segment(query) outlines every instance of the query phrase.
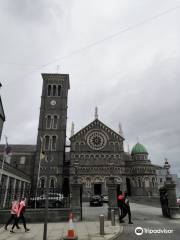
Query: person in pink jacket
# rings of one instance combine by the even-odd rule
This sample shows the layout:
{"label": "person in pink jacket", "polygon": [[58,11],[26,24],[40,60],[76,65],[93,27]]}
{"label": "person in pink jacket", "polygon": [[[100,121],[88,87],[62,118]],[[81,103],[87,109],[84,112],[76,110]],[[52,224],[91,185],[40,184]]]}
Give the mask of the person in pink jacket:
{"label": "person in pink jacket", "polygon": [[31,230],[26,227],[26,220],[24,216],[26,205],[26,199],[24,198],[22,198],[20,202],[19,207],[17,213],[17,218],[13,225],[11,231],[9,232],[14,233],[13,228],[14,230],[15,225],[18,224],[18,223],[20,219],[22,220],[25,231],[25,232],[29,232],[27,231]]}
{"label": "person in pink jacket", "polygon": [[4,229],[7,230],[8,225],[14,220],[14,224],[16,221],[16,225],[14,225],[18,228],[17,229],[21,228],[18,226],[17,218],[17,214],[19,206],[19,202],[15,196],[13,202],[12,200],[11,211],[11,215],[6,224],[5,225]]}

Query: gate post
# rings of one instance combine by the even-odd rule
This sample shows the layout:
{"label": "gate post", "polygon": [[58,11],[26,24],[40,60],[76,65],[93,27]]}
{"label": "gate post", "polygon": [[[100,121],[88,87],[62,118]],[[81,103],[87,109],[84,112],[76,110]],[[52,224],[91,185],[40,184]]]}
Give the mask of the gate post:
{"label": "gate post", "polygon": [[117,185],[114,180],[114,177],[111,177],[109,180],[108,185],[107,183],[108,189],[108,196],[109,200],[108,205],[108,220],[112,219],[111,218],[111,210],[114,210],[116,214],[117,211],[118,213],[117,200]]}
{"label": "gate post", "polygon": [[75,221],[79,221],[82,220],[82,201],[81,197],[82,199],[81,193],[82,185],[78,183],[72,183],[71,186],[71,193],[72,195],[70,199],[71,209],[72,212],[74,217],[73,217]]}
{"label": "gate post", "polygon": [[166,177],[165,188],[167,189],[167,193],[168,205],[170,218],[175,219],[180,219],[180,209],[177,203],[176,190],[176,185],[174,181],[173,182],[172,177],[173,176],[169,175],[167,176]]}

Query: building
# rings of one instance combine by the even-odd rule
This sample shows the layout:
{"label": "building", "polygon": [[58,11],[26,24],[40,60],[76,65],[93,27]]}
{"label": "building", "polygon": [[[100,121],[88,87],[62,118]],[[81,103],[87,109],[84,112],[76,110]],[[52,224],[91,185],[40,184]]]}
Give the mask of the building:
{"label": "building", "polygon": [[[0,95],[0,140],[1,138],[2,132],[4,121],[5,123],[5,115],[2,102],[1,97]],[[0,82],[0,87],[1,89],[2,85]]]}
{"label": "building", "polygon": [[[70,140],[70,146],[66,146],[66,130],[68,101],[68,91],[70,87],[68,74],[42,74],[43,81],[39,122],[36,145],[11,145],[13,153],[11,157],[10,165],[19,170],[24,172],[28,178],[31,184],[31,189],[44,188],[47,183],[47,173],[48,161],[50,161],[50,176],[49,187],[58,191],[62,191],[67,195],[69,192],[69,186],[75,179],[75,174],[78,181],[83,184],[83,194],[85,198],[92,194],[107,194],[107,189],[109,177],[114,177],[117,184],[117,190],[128,191],[130,195],[157,195],[158,191],[159,179],[157,174],[161,167],[152,164],[148,156],[148,152],[143,144],[136,143],[132,149],[131,153],[124,151],[124,137],[120,126],[118,133],[98,119],[97,107],[95,113],[95,119],[86,126],[76,133],[74,133],[74,125],[72,128]],[[2,159],[4,146],[0,146],[0,155]],[[46,157],[42,159],[42,154]],[[66,151],[69,147],[69,152]]]}
{"label": "building", "polygon": [[110,176],[113,176],[117,185],[117,190],[128,191],[130,195],[157,195],[156,173],[156,169],[148,158],[148,153],[146,149],[142,144],[138,143],[133,147],[131,154],[125,152],[123,144],[124,140],[124,137],[107,126],[98,119],[96,118],[95,120],[72,136],[70,139],[71,144],[70,157],[70,182],[73,182],[73,176],[74,168],[77,167],[78,181],[83,184],[83,193],[85,198],[90,194],[107,194],[107,187]]}

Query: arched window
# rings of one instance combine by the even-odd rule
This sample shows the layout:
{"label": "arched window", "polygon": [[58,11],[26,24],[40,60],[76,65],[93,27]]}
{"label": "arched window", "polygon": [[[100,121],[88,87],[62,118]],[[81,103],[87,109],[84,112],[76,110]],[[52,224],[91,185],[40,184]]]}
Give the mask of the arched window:
{"label": "arched window", "polygon": [[52,136],[52,150],[56,150],[56,139],[57,137],[56,136]]}
{"label": "arched window", "polygon": [[46,135],[45,138],[45,150],[49,150],[50,142],[50,136]]}
{"label": "arched window", "polygon": [[39,187],[41,188],[45,188],[45,178],[43,177],[41,177],[39,183]]}
{"label": "arched window", "polygon": [[86,180],[86,188],[91,188],[91,180],[92,179],[88,178]]}
{"label": "arched window", "polygon": [[53,178],[50,179],[49,187],[51,188],[55,188],[55,179]]}
{"label": "arched window", "polygon": [[51,115],[48,115],[46,118],[46,128],[49,129],[51,128]]}
{"label": "arched window", "polygon": [[57,96],[57,89],[56,85],[53,85],[53,96]]}
{"label": "arched window", "polygon": [[59,116],[55,115],[53,117],[53,129],[57,129],[58,121],[58,117]]}
{"label": "arched window", "polygon": [[58,85],[58,96],[61,96],[61,85]]}
{"label": "arched window", "polygon": [[153,176],[152,181],[152,186],[155,187],[155,178]]}
{"label": "arched window", "polygon": [[48,85],[47,88],[47,96],[51,96],[52,95],[51,90],[51,85]]}

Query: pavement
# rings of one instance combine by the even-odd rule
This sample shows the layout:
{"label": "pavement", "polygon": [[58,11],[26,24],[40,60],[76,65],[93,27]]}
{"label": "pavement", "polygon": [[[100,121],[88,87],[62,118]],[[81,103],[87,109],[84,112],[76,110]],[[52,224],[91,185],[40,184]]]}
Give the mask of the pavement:
{"label": "pavement", "polygon": [[[127,217],[124,219],[126,223],[119,224],[118,219],[116,219],[116,226],[111,226],[111,223],[106,219],[107,213],[107,204],[102,207],[89,207],[87,203],[84,203],[83,208],[83,222],[74,222],[73,224],[79,240],[103,240],[107,239],[112,240],[157,240],[180,240],[180,219],[173,219],[163,218],[161,208],[152,206],[148,206],[143,204],[131,203],[132,220],[134,224],[131,225],[127,223]],[[15,233],[13,234],[8,231],[5,231],[1,225],[0,228],[0,240],[39,240],[43,239],[43,224],[27,224],[28,228],[31,228],[30,232],[25,233],[21,225],[21,229],[17,230],[15,228]],[[62,240],[66,234],[68,229],[68,222],[62,222],[60,223],[48,223],[48,240]],[[100,214],[104,214],[105,218],[105,235],[100,237],[99,230],[99,224],[98,220]],[[137,227],[141,229],[140,235],[137,235],[138,231],[136,229]],[[10,225],[9,228],[10,231]]]}
{"label": "pavement", "polygon": [[[75,232],[78,236],[78,240],[113,240],[117,238],[121,233],[123,229],[120,225],[115,226],[111,226],[111,222],[109,221],[105,221],[105,235],[101,236],[100,235],[99,230],[100,232],[99,222],[94,222],[90,221],[92,222],[75,222],[73,223]],[[30,231],[25,233],[23,228],[21,225],[21,229],[14,229],[15,233],[11,233],[7,231],[2,227],[0,229],[0,240],[38,240],[43,239],[43,224],[28,224],[27,227],[30,228]],[[48,223],[48,232],[47,239],[50,240],[62,240],[64,236],[68,235],[67,234],[68,226],[68,222],[63,222],[61,223]],[[9,229],[10,231],[10,227],[9,225]]]}

